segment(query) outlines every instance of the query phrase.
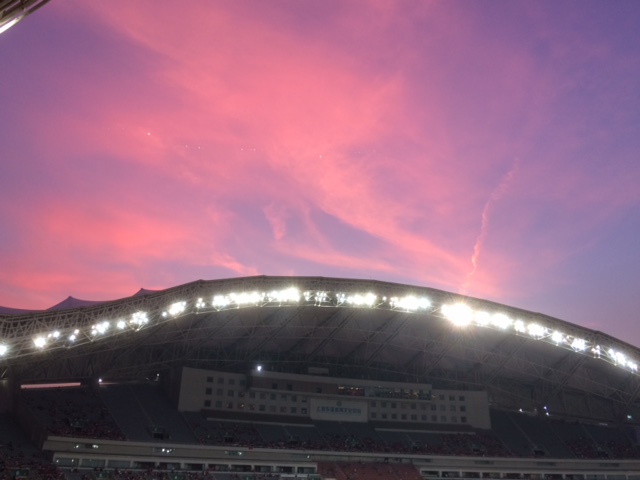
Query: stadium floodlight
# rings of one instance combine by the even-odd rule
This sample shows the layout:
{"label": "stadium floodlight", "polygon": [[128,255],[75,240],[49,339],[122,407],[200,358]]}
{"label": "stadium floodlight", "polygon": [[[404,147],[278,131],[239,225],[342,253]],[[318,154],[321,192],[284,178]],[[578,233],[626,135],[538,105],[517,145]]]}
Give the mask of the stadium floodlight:
{"label": "stadium floodlight", "polygon": [[417,297],[413,295],[408,295],[400,298],[396,297],[392,297],[389,302],[392,308],[399,308],[411,312],[418,310],[423,310],[428,308],[432,305],[429,299],[425,297]]}
{"label": "stadium floodlight", "polygon": [[207,305],[206,304],[202,298],[198,298],[195,305],[197,309],[203,308]]}
{"label": "stadium floodlight", "polygon": [[583,351],[585,350],[587,345],[585,340],[580,338],[573,338],[573,339],[571,343],[571,348],[572,348],[577,351]]}
{"label": "stadium floodlight", "polygon": [[503,330],[509,327],[513,322],[506,314],[500,312],[493,315],[491,320],[493,325]]}
{"label": "stadium floodlight", "polygon": [[138,330],[148,323],[149,320],[146,312],[140,311],[139,311],[132,314],[130,323],[134,325],[136,328],[136,330]]}
{"label": "stadium floodlight", "polygon": [[0,356],[3,356],[7,354],[8,350],[8,346],[5,344],[0,344]]}
{"label": "stadium floodlight", "polygon": [[181,314],[186,310],[186,302],[184,301],[181,301],[171,304],[168,310],[168,314],[174,317],[176,317]]}
{"label": "stadium floodlight", "polygon": [[363,306],[372,307],[375,303],[377,298],[375,294],[371,293],[365,294],[358,294],[352,295],[347,298],[347,303],[352,304],[358,306]]}
{"label": "stadium floodlight", "polygon": [[230,302],[229,298],[223,295],[215,295],[212,300],[212,304],[214,308],[223,308],[227,306]]}
{"label": "stadium floodlight", "polygon": [[36,337],[33,341],[35,347],[41,349],[43,349],[46,345],[47,342],[45,337],[39,336],[40,337]]}
{"label": "stadium floodlight", "polygon": [[540,338],[544,336],[546,331],[546,328],[539,324],[535,323],[530,323],[527,327],[528,334],[535,338]]}
{"label": "stadium floodlight", "polygon": [[290,302],[300,302],[300,293],[298,289],[294,287],[289,288],[277,291],[271,292],[270,297],[276,301],[281,303]]}
{"label": "stadium floodlight", "polygon": [[29,15],[48,2],[50,0],[23,0],[19,1],[0,2],[0,35],[12,27]]}
{"label": "stadium floodlight", "polygon": [[564,336],[561,332],[557,331],[554,331],[551,336],[552,341],[557,344],[563,343],[564,341]]}
{"label": "stadium floodlight", "polygon": [[450,306],[446,304],[442,306],[442,311],[446,319],[447,319],[452,323],[457,326],[462,327],[466,326],[470,324],[473,318],[473,312],[471,308],[467,305],[462,303],[458,303]]}
{"label": "stadium floodlight", "polygon": [[525,333],[526,331],[526,327],[525,322],[519,319],[514,322],[514,330],[518,333]]}
{"label": "stadium floodlight", "polygon": [[491,317],[489,313],[485,311],[475,311],[474,314],[474,319],[476,324],[480,326],[486,327],[490,325],[491,319]]}
{"label": "stadium floodlight", "polygon": [[126,326],[126,322],[123,320],[119,320],[116,325],[119,330],[123,330]]}

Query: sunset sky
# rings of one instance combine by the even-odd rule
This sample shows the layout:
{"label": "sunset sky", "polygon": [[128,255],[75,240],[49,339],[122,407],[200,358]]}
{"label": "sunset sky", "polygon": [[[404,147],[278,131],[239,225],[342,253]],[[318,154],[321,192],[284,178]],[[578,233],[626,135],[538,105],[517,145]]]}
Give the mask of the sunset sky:
{"label": "sunset sky", "polygon": [[0,306],[43,310],[70,296],[90,300],[111,300],[134,294],[139,288],[162,289],[197,280],[259,275],[292,275],[346,277],[406,283],[462,293],[554,316],[640,345],[640,4],[636,1],[495,1],[191,0],[187,2],[54,0],[0,36]]}

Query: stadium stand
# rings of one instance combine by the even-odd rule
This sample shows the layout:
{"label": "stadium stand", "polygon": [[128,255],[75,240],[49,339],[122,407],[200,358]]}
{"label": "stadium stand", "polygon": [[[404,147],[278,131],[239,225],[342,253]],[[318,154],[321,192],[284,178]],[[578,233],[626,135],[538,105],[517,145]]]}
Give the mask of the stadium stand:
{"label": "stadium stand", "polygon": [[[505,479],[640,480],[640,449],[637,434],[639,377],[634,368],[637,350],[602,334],[536,314],[472,299],[463,299],[479,309],[498,309],[513,316],[511,333],[503,330],[504,316],[497,315],[493,330],[477,319],[472,336],[459,332],[442,312],[454,296],[429,289],[337,279],[286,279],[262,277],[221,282],[201,282],[114,302],[3,318],[3,341],[22,335],[28,342],[11,344],[21,354],[0,359],[0,479],[51,480],[404,480],[499,478]],[[87,343],[56,345],[54,340],[84,328]],[[372,304],[370,295],[354,291],[389,291]],[[289,285],[295,280],[308,288],[296,294]],[[45,324],[52,330],[46,336],[35,331]],[[430,295],[430,302],[419,301],[421,294]],[[589,356],[580,348],[592,344]],[[121,327],[129,332],[109,334]]]}

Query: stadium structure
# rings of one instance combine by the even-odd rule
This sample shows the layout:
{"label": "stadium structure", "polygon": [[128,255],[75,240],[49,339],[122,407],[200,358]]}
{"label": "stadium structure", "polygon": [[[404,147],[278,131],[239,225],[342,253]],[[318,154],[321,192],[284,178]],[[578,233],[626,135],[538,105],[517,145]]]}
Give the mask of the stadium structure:
{"label": "stadium structure", "polygon": [[434,289],[374,281],[312,277],[259,277],[194,282],[160,291],[141,290],[131,297],[99,303],[70,298],[45,311],[0,310],[0,478],[61,479],[253,480],[266,479],[410,480],[443,478],[640,479],[640,448],[636,431],[640,414],[639,349],[609,335],[538,313]]}
{"label": "stadium structure", "polygon": [[49,0],[0,0],[0,34],[7,30],[49,2]]}

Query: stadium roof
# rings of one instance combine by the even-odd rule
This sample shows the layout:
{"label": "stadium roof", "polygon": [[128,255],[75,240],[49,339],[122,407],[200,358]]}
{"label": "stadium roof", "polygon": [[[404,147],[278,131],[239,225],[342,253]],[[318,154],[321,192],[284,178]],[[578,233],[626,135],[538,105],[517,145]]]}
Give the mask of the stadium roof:
{"label": "stadium roof", "polygon": [[0,34],[12,27],[27,16],[46,4],[50,0],[0,0]]}
{"label": "stadium roof", "polygon": [[311,365],[329,368],[330,376],[427,383],[439,388],[487,390],[494,407],[548,412],[564,416],[611,420],[640,415],[638,362],[640,350],[606,334],[537,313],[433,289],[374,281],[315,277],[260,277],[199,281],[160,291],[141,290],[129,298],[97,303],[70,298],[46,311],[0,313],[0,376],[20,382],[102,378],[118,381],[144,378],[180,366],[248,372],[259,363],[271,370],[304,374]]}

